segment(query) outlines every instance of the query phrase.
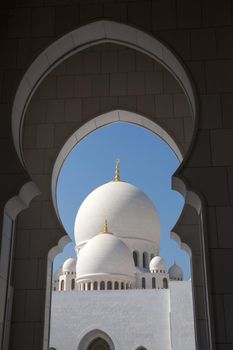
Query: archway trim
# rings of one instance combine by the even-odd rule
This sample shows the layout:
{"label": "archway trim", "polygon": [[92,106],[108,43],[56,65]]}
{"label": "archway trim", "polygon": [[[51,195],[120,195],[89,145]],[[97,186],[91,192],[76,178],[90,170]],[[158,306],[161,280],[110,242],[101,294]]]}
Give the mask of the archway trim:
{"label": "archway trim", "polygon": [[54,165],[52,176],[52,197],[54,206],[59,217],[56,194],[57,190],[57,185],[59,174],[65,160],[73,148],[83,139],[89,134],[94,131],[102,127],[110,124],[116,122],[125,122],[130,123],[141,126],[157,135],[167,143],[174,152],[181,163],[183,156],[179,148],[171,136],[160,126],[155,122],[139,114],[132,112],[121,110],[115,110],[110,112],[105,113],[89,121],[76,131],[73,134],[67,141],[62,148],[58,156]]}
{"label": "archway trim", "polygon": [[34,61],[27,70],[20,83],[16,92],[12,110],[12,131],[15,147],[22,164],[24,165],[23,155],[21,141],[22,143],[22,126],[26,110],[32,96],[36,89],[42,81],[49,73],[53,69],[68,57],[91,46],[109,42],[121,44],[138,50],[158,61],[169,70],[174,77],[178,80],[184,91],[188,99],[194,116],[196,115],[196,94],[190,77],[188,72],[179,58],[163,43],[154,37],[134,27],[124,24],[112,21],[104,20],[100,20],[80,27],[57,40],[42,52]]}
{"label": "archway trim", "polygon": [[116,350],[113,341],[109,335],[105,332],[99,329],[94,329],[90,331],[83,336],[81,338],[78,345],[78,350],[87,350],[92,341],[99,337],[106,341],[108,344],[111,350]]}

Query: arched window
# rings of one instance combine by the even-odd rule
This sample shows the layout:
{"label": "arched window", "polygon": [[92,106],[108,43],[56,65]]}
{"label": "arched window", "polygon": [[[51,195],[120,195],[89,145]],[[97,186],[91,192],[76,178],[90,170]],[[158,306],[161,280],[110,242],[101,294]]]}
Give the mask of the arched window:
{"label": "arched window", "polygon": [[119,289],[119,283],[116,281],[114,284],[114,289],[117,290]]}
{"label": "arched window", "polygon": [[148,266],[148,255],[145,251],[143,254],[143,268],[147,268]]}
{"label": "arched window", "polygon": [[136,266],[138,266],[138,253],[135,251],[133,251],[133,257],[135,265]]}
{"label": "arched window", "polygon": [[93,330],[85,335],[80,342],[77,350],[84,350],[82,349],[89,350],[114,350],[115,348],[113,342],[109,336],[105,333],[99,330]]}
{"label": "arched window", "polygon": [[155,289],[156,287],[156,281],[155,277],[152,277],[152,288]]}
{"label": "arched window", "polygon": [[83,283],[83,291],[87,290],[86,289],[86,285],[87,284]]}
{"label": "arched window", "polygon": [[74,290],[75,288],[75,279],[72,279],[71,282],[71,289]]}
{"label": "arched window", "polygon": [[107,283],[107,289],[110,290],[112,289],[112,283],[113,282],[109,281]]}
{"label": "arched window", "polygon": [[61,291],[64,291],[64,280],[62,280],[61,283],[61,289],[60,287]]}
{"label": "arched window", "polygon": [[104,338],[97,337],[99,338],[94,339],[88,347],[88,350],[110,350],[110,347],[106,340],[102,339]]}
{"label": "arched window", "polygon": [[105,283],[106,282],[102,281],[100,283],[100,290],[105,290]]}
{"label": "arched window", "polygon": [[164,278],[163,281],[163,288],[167,289],[168,287],[168,282],[166,278]]}
{"label": "arched window", "polygon": [[124,282],[121,282],[121,288],[123,291],[124,287]]}
{"label": "arched window", "polygon": [[97,290],[98,285],[99,284],[95,281],[93,285],[93,289],[96,290]]}
{"label": "arched window", "polygon": [[144,277],[142,277],[142,288],[145,289],[146,287],[146,281]]}
{"label": "arched window", "polygon": [[91,290],[91,282],[88,282],[87,286],[87,290]]}

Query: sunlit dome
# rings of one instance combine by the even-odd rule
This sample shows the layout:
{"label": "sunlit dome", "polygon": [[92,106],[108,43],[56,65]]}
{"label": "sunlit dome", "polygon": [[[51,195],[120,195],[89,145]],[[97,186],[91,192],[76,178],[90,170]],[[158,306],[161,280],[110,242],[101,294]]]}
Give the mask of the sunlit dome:
{"label": "sunlit dome", "polygon": [[63,268],[63,273],[68,272],[75,272],[76,268],[76,259],[72,258],[68,258],[63,264],[62,270]]}
{"label": "sunlit dome", "polygon": [[110,230],[117,236],[121,238],[134,238],[151,242],[159,248],[160,236],[160,222],[155,208],[151,200],[139,189],[133,185],[119,180],[119,169],[114,181],[109,182],[99,187],[89,194],[82,204],[76,216],[74,233],[75,237],[76,245],[80,246],[96,235],[101,231],[103,220],[107,217],[110,224]]}
{"label": "sunlit dome", "polygon": [[166,268],[164,259],[159,256],[155,256],[150,262],[149,267],[150,271],[153,272],[165,272],[166,270]]}
{"label": "sunlit dome", "polygon": [[169,268],[169,270],[168,271],[170,279],[173,280],[183,280],[183,272],[182,268],[175,263]]}
{"label": "sunlit dome", "polygon": [[108,233],[100,233],[90,240],[83,248],[79,254],[79,257],[76,269],[76,275],[78,279],[81,278],[91,277],[91,276],[95,275],[96,277],[106,275],[111,275],[124,276],[129,278],[133,278],[134,274],[134,262],[131,254],[127,246],[118,238],[112,234]]}

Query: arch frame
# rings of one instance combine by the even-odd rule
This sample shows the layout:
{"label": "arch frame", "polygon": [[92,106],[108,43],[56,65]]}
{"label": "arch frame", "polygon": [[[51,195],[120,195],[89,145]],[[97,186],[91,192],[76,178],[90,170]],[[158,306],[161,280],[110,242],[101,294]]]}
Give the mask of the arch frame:
{"label": "arch frame", "polygon": [[[32,96],[36,89],[51,70],[57,66],[68,57],[88,47],[106,42],[120,44],[130,47],[144,53],[155,60],[160,62],[179,82],[185,92],[196,120],[198,116],[198,103],[194,86],[188,72],[179,58],[160,41],[146,33],[136,28],[124,24],[111,21],[100,20],[81,27],[57,40],[39,55],[26,72],[17,90],[13,104],[12,115],[12,130],[15,147],[19,158],[26,169],[23,157],[22,144],[22,135],[23,121],[26,110]],[[185,180],[181,178],[180,173],[181,166],[173,177],[173,187],[184,195],[185,201],[195,207],[199,213],[201,213],[205,203],[200,196],[191,191]],[[205,213],[203,213],[204,219],[203,225],[205,229]],[[203,250],[207,251],[205,242]],[[176,239],[182,243],[178,235]],[[211,339],[207,344],[211,346]],[[194,137],[195,135],[196,127],[195,125]],[[197,200],[195,202],[195,195]]]}
{"label": "arch frame", "polygon": [[56,159],[53,169],[51,179],[51,187],[53,204],[57,215],[61,223],[61,221],[57,205],[57,188],[58,178],[62,167],[66,159],[70,153],[84,138],[100,128],[104,127],[113,123],[122,122],[128,123],[142,127],[156,135],[160,137],[172,150],[176,156],[181,163],[184,157],[184,156],[176,143],[170,134],[154,121],[151,120],[138,113],[120,109],[116,109],[108,112],[97,115],[96,117],[88,121],[84,124],[70,136],[61,149]]}
{"label": "arch frame", "polygon": [[85,334],[81,334],[81,335],[79,338],[78,343],[77,350],[87,350],[92,341],[93,341],[97,338],[101,338],[105,340],[108,344],[110,346],[110,350],[118,350],[112,339],[113,338],[109,336],[107,332],[97,328],[87,331],[85,331]]}
{"label": "arch frame", "polygon": [[12,110],[12,132],[14,144],[19,158],[24,167],[26,168],[22,148],[22,133],[24,117],[31,98],[37,88],[48,74],[57,66],[66,59],[74,54],[94,45],[105,43],[113,43],[123,45],[134,49],[145,54],[158,62],[166,68],[175,78],[181,86],[189,102],[194,118],[197,119],[198,111],[198,103],[196,91],[190,75],[182,61],[166,44],[154,37],[138,28],[114,21],[106,20],[99,20],[84,25],[61,37],[43,51],[32,63],[24,75],[17,89],[14,100]]}

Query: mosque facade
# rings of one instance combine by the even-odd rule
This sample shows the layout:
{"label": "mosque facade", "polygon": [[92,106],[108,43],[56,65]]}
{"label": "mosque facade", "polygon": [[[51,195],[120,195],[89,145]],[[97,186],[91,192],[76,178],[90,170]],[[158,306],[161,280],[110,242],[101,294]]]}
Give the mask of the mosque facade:
{"label": "mosque facade", "polygon": [[159,255],[160,249],[160,221],[155,207],[151,200],[140,190],[132,184],[121,181],[119,171],[119,166],[117,162],[114,180],[99,187],[89,194],[78,211],[75,222],[75,236],[77,259],[69,258],[64,262],[63,266],[54,273],[51,312],[50,349],[63,350],[155,350],[159,349],[168,350],[195,350],[194,324],[191,280],[183,281],[183,271],[175,262],[168,270],[164,259]]}

